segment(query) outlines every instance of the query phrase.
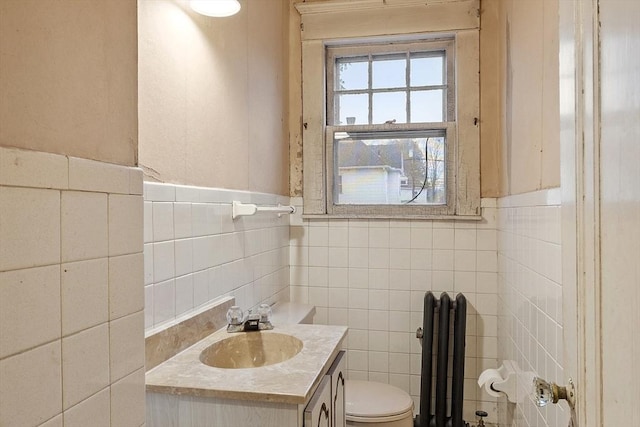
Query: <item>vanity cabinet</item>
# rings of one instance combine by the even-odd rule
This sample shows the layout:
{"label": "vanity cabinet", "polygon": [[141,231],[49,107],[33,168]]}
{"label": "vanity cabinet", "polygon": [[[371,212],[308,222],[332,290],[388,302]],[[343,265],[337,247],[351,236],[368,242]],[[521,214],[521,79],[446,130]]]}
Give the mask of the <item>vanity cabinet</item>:
{"label": "vanity cabinet", "polygon": [[332,427],[346,427],[346,411],[345,390],[346,368],[346,351],[340,351],[328,372],[327,376],[330,377],[331,389],[331,405]]}
{"label": "vanity cabinet", "polygon": [[304,427],[332,427],[331,400],[331,379],[329,375],[326,375],[321,382],[308,405],[306,407],[304,411]]}
{"label": "vanity cabinet", "polygon": [[346,359],[344,351],[339,351],[308,402],[297,404],[248,400],[240,400],[194,395],[184,395],[169,393],[146,392],[147,410],[146,426],[151,427],[198,427],[231,426],[290,427],[345,427],[345,394],[344,383],[346,372]]}
{"label": "vanity cabinet", "polygon": [[345,351],[340,351],[304,411],[304,427],[346,427],[345,399],[345,387],[346,364]]}
{"label": "vanity cabinet", "polygon": [[344,401],[345,353],[339,350],[347,330],[345,326],[292,324],[279,326],[276,331],[250,332],[268,335],[278,334],[291,336],[303,342],[302,349],[298,354],[283,361],[253,368],[220,368],[204,362],[202,356],[211,348],[230,337],[224,329],[207,336],[183,351],[156,366],[146,373],[147,427],[196,427],[235,426],[286,427],[344,427]]}

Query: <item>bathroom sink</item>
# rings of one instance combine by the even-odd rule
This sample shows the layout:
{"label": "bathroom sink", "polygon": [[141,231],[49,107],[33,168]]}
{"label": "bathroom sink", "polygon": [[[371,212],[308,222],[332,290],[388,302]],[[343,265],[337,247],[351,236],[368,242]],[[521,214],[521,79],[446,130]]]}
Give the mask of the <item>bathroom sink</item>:
{"label": "bathroom sink", "polygon": [[293,357],[303,349],[303,342],[294,336],[278,333],[252,332],[246,332],[235,335],[212,344],[201,352],[200,361],[208,366],[220,368],[232,369],[261,367],[283,362]]}

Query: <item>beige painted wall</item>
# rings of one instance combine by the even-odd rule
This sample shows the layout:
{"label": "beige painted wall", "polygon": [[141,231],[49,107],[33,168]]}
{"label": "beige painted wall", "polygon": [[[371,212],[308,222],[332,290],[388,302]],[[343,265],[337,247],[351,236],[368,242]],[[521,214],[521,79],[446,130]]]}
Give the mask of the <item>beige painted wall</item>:
{"label": "beige painted wall", "polygon": [[44,2],[40,0],[0,0],[0,145],[68,155],[127,165],[136,164],[137,133],[136,4],[129,0],[94,0],[90,1],[62,0]]}
{"label": "beige painted wall", "polygon": [[139,0],[139,114],[140,126],[139,161],[150,179],[173,183],[288,194],[288,139],[286,133],[288,3],[284,0],[240,0],[242,8],[238,14],[228,18],[209,18],[192,12],[185,0]]}
{"label": "beige painted wall", "polygon": [[[558,0],[483,0],[483,8],[490,10],[497,19],[490,19],[498,25],[499,39],[494,49],[498,49],[495,74],[500,75],[499,102],[493,104],[502,110],[495,116],[501,118],[502,122],[498,131],[501,135],[501,164],[498,168],[500,176],[498,196],[523,193],[546,188],[558,187],[560,183],[559,117],[558,13]],[[491,47],[485,46],[485,59]]]}
{"label": "beige painted wall", "polygon": [[481,149],[481,191],[482,197],[496,197],[504,194],[502,180],[503,171],[502,150],[503,133],[504,95],[504,50],[505,40],[499,24],[504,9],[501,5],[501,0],[482,0],[481,24],[480,33],[480,99],[481,121],[480,131]]}

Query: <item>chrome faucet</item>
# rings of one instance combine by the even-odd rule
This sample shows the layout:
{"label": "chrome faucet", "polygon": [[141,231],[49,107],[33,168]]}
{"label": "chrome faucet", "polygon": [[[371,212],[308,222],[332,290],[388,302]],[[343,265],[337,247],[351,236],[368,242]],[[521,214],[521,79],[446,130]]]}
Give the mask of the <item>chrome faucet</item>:
{"label": "chrome faucet", "polygon": [[271,307],[267,304],[261,304],[258,308],[257,313],[253,313],[250,309],[245,317],[242,309],[238,306],[232,306],[227,312],[227,322],[228,320],[227,332],[231,333],[236,332],[241,332],[267,330],[274,329],[270,319],[272,312]]}

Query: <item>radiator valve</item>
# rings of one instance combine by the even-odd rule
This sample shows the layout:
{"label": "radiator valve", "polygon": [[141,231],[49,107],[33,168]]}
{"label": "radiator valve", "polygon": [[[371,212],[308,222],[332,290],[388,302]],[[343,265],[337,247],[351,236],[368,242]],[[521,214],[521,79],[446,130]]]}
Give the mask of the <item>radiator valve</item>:
{"label": "radiator valve", "polygon": [[484,427],[485,425],[484,421],[484,417],[488,417],[488,413],[484,411],[479,410],[475,412],[476,416],[477,416],[480,418],[478,422],[477,427]]}

